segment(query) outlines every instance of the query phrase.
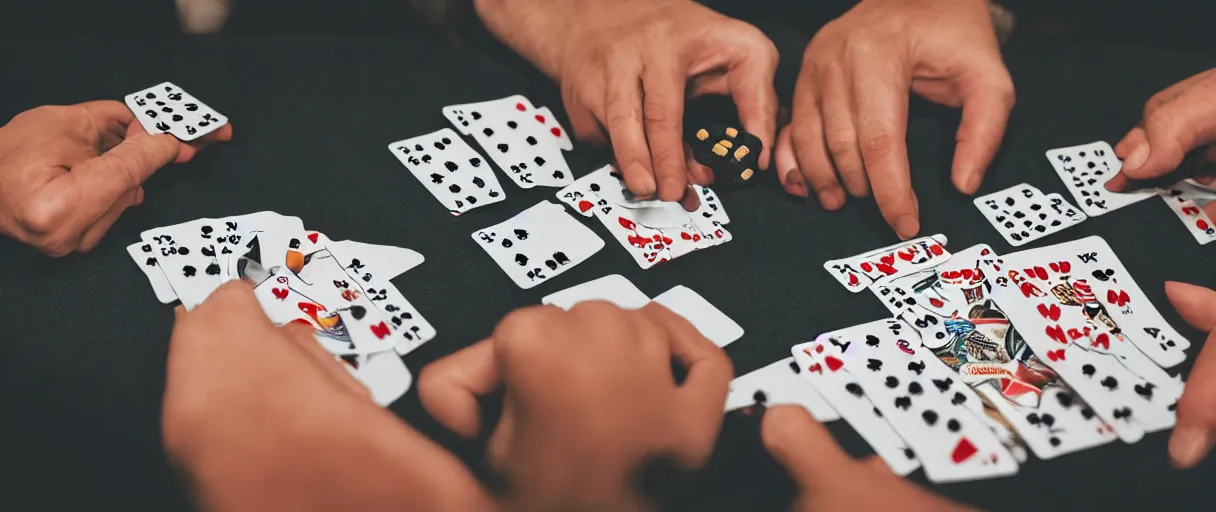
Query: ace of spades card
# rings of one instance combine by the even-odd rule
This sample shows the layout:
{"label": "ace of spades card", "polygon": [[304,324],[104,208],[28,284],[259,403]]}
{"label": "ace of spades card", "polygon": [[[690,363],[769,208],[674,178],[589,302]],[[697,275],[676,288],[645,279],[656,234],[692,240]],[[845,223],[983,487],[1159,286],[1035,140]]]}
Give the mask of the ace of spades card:
{"label": "ace of spades card", "polygon": [[171,82],[165,82],[126,96],[124,101],[147,132],[151,134],[169,133],[180,140],[188,142],[202,137],[218,129],[228,123],[228,118],[203,103]]}
{"label": "ace of spades card", "polygon": [[472,234],[473,241],[483,249],[518,287],[528,289],[546,281],[587,259],[604,247],[604,242],[592,231],[567,214],[561,206],[547,201],[542,202],[501,223],[477,231]]}
{"label": "ace of spades card", "polygon": [[459,215],[477,207],[503,201],[506,195],[488,163],[451,129],[446,128],[436,132],[392,143],[388,147],[394,155],[448,210],[453,215]]}
{"label": "ace of spades card", "polygon": [[1082,145],[1048,150],[1046,155],[1057,174],[1071,193],[1081,209],[1090,217],[1098,216],[1143,200],[1155,195],[1157,191],[1149,189],[1118,193],[1110,192],[1105,189],[1105,184],[1121,170],[1122,163],[1115,155],[1114,151],[1108,143],[1100,141]]}

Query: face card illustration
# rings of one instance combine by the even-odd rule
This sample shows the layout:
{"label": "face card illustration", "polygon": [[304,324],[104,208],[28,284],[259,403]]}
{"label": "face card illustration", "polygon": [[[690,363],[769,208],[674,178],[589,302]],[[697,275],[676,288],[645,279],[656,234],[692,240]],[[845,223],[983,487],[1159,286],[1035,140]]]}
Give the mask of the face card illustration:
{"label": "face card illustration", "polygon": [[489,165],[483,158],[450,129],[446,128],[435,132],[389,144],[389,149],[400,162],[454,215],[459,215],[474,208],[502,201],[506,195]]}
{"label": "face card illustration", "polygon": [[801,375],[808,380],[831,407],[862,437],[896,474],[904,476],[920,467],[920,461],[866,394],[857,380],[844,365],[841,352],[849,347],[839,343],[833,344],[831,338],[825,334],[811,342],[796,345],[790,349],[794,359],[802,370]]}
{"label": "face card illustration", "polygon": [[158,301],[164,304],[170,304],[178,299],[165,274],[161,269],[152,245],[143,241],[128,245],[127,250],[132,259],[146,275]]}
{"label": "face card illustration", "polygon": [[791,356],[732,380],[724,409],[728,411],[758,403],[769,406],[788,404],[801,406],[820,422],[835,421],[841,417],[819,394],[811,383],[801,375],[803,371],[800,365]]}
{"label": "face card illustration", "polygon": [[1161,190],[1160,196],[1170,209],[1179,219],[1199,244],[1204,245],[1216,239],[1216,225],[1204,209],[1216,199],[1216,193],[1210,189],[1202,186],[1193,180],[1188,179],[1180,182],[1171,187]]}
{"label": "face card illustration", "polygon": [[650,298],[626,278],[618,274],[613,274],[565,289],[542,298],[542,304],[553,305],[565,310],[569,310],[577,303],[590,300],[601,300],[609,302],[623,309],[639,309],[650,302]]}
{"label": "face card illustration", "polygon": [[125,97],[124,101],[147,132],[151,134],[169,133],[180,140],[188,142],[202,137],[218,129],[229,122],[227,118],[169,81],[155,86],[133,93]]}
{"label": "face card illustration", "polygon": [[1105,188],[1105,183],[1121,170],[1122,163],[1115,155],[1113,150],[1108,143],[1102,141],[1077,146],[1048,150],[1046,155],[1054,169],[1085,213],[1092,217],[1144,200],[1156,194],[1155,190],[1141,190],[1122,193],[1109,192]]}
{"label": "face card illustration", "polygon": [[543,201],[508,220],[473,233],[472,238],[507,274],[516,285],[525,289],[533,287],[575,266],[603,248],[604,242],[592,231],[567,214],[561,206],[547,201]]}
{"label": "face card illustration", "polygon": [[824,263],[824,268],[850,291],[856,293],[876,283],[889,281],[936,265],[950,258],[950,254],[945,248],[947,240],[944,235],[939,234],[907,241],[847,258],[831,260]]}
{"label": "face card illustration", "polygon": [[654,302],[661,304],[690,322],[707,338],[720,347],[724,347],[741,337],[744,332],[740,326],[701,296],[694,291],[682,285],[673,288],[654,298]]}

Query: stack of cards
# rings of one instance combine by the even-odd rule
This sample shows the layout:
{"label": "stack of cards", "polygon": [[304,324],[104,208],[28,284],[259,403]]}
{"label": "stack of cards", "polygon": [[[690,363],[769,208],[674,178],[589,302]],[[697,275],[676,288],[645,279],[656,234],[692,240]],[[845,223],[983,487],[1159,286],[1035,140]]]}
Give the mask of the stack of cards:
{"label": "stack of cards", "polygon": [[717,246],[730,241],[733,236],[722,226],[729,223],[729,218],[714,192],[707,187],[694,186],[700,203],[696,211],[688,212],[679,203],[654,200],[637,200],[629,193],[619,172],[613,166],[605,166],[577,180],[557,193],[557,199],[585,217],[596,216],[612,235],[630,254],[639,265],[645,269],[701,249]]}
{"label": "stack of cards", "polygon": [[183,141],[192,141],[211,133],[228,123],[227,117],[221,114],[170,82],[166,82],[126,96],[124,100],[144,129],[151,134],[168,133]]}
{"label": "stack of cards", "polygon": [[1086,215],[1055,193],[1045,195],[1038,189],[1027,184],[1021,184],[1001,191],[976,198],[974,203],[992,225],[1013,246],[1019,246],[1055,233],[1086,220]]}
{"label": "stack of cards", "polygon": [[572,150],[572,144],[567,134],[550,111],[545,107],[535,108],[528,99],[520,94],[496,100],[477,103],[446,106],[442,110],[443,115],[461,134],[472,136],[494,163],[521,188],[531,188],[537,186],[564,187],[574,180],[562,152]]}
{"label": "stack of cards", "polygon": [[[724,347],[742,337],[744,330],[729,317],[696,292],[684,286],[677,286],[654,298],[653,302],[661,304],[673,312],[689,321],[705,337],[720,347]],[[622,276],[613,274],[548,295],[541,300],[543,304],[553,305],[568,310],[579,302],[597,300],[610,302],[624,309],[638,309],[653,301],[627,279]]]}
{"label": "stack of cards", "polygon": [[268,211],[238,216],[200,219],[177,225],[151,229],[141,234],[141,241],[128,247],[129,254],[145,273],[158,299],[165,304],[178,300],[188,309],[196,307],[224,282],[241,278],[254,285],[254,293],[270,320],[279,325],[295,322],[313,326],[318,343],[347,363],[352,373],[369,388],[377,402],[386,406],[407,390],[413,378],[399,358],[437,335],[434,329],[391,283],[391,279],[420,264],[424,258],[413,250],[348,241],[332,241],[319,232],[305,230],[302,220]]}

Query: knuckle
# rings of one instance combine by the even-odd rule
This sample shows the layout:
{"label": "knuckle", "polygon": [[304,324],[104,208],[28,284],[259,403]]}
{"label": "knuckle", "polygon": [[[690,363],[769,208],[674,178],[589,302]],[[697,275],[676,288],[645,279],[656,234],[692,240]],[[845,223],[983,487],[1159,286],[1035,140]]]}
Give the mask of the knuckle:
{"label": "knuckle", "polygon": [[644,100],[643,107],[643,118],[648,125],[667,125],[673,118],[673,109],[666,102],[648,97]]}
{"label": "knuckle", "polygon": [[36,238],[48,237],[60,229],[69,211],[65,206],[67,202],[62,200],[67,198],[47,197],[43,194],[37,194],[21,204],[14,212],[14,220],[26,232]]}
{"label": "knuckle", "polygon": [[829,130],[825,135],[826,145],[829,152],[837,158],[848,157],[858,148],[852,133],[841,129]]}
{"label": "knuckle", "polygon": [[863,128],[866,135],[860,140],[860,146],[863,154],[884,155],[890,154],[894,149],[896,145],[896,139],[891,129],[884,126],[871,126]]}

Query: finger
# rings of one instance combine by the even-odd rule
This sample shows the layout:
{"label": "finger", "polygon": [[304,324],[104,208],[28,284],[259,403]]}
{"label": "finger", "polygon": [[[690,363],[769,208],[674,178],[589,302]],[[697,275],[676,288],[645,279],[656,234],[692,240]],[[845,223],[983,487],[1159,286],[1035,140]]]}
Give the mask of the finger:
{"label": "finger", "polygon": [[1172,464],[1179,468],[1191,468],[1198,464],[1211,450],[1216,443],[1216,348],[1212,348],[1216,342],[1216,292],[1202,287],[1176,282],[1166,282],[1166,294],[1184,320],[1195,328],[1210,332],[1196,359],[1183,394],[1178,403],[1176,425],[1169,442],[1169,451]]}
{"label": "finger", "polygon": [[81,253],[91,252],[100,242],[105,233],[109,230],[127,208],[136,205],[138,200],[142,199],[141,187],[127,193],[121,198],[96,222],[85,230],[76,250]]}
{"label": "finger", "polygon": [[658,197],[665,201],[678,201],[683,195],[687,185],[682,132],[684,89],[685,81],[676,62],[650,62],[645,67],[641,76],[643,90],[642,111],[646,137],[649,147],[651,164],[657,181]]}
{"label": "finger", "polygon": [[797,168],[815,193],[821,205],[827,210],[837,210],[845,205],[846,195],[837,177],[836,168],[827,149],[822,116],[818,106],[818,100],[814,93],[807,89],[812,85],[802,86],[804,82],[809,84],[811,80],[799,78],[799,88],[795,93],[793,117],[789,126],[791,148],[796,160]]}
{"label": "finger", "polygon": [[563,88],[563,102],[566,112],[571,124],[571,129],[576,139],[602,147],[607,141],[603,128],[592,111],[579,101],[574,89]]}
{"label": "finger", "polygon": [[722,420],[722,412],[733,371],[730,361],[723,351],[702,335],[692,324],[660,304],[652,303],[639,310],[642,315],[666,331],[672,358],[689,371],[679,390],[680,402],[679,416],[689,427],[680,430],[681,449],[678,453],[680,461],[688,467],[699,467],[708,460]]}
{"label": "finger", "polygon": [[181,144],[176,163],[183,163],[191,161],[198,152],[211,145],[217,143],[230,141],[233,136],[233,128],[231,122],[221,127],[215,131],[203,137],[187,143]]}
{"label": "finger", "polygon": [[779,180],[788,194],[804,198],[808,196],[805,180],[798,168],[790,136],[790,128],[787,126],[780,131],[774,151],[774,158]]}
{"label": "finger", "polygon": [[107,151],[120,143],[124,139],[124,135],[130,125],[136,124],[134,115],[130,109],[123,103],[111,100],[99,100],[79,104],[91,122],[89,126],[94,130],[99,144],[99,151]]}
{"label": "finger", "polygon": [[679,203],[684,210],[688,212],[695,212],[700,206],[700,196],[693,187],[686,187],[685,192]]}
{"label": "finger", "polygon": [[280,330],[291,343],[298,348],[329,378],[338,386],[360,398],[368,400],[372,399],[370,391],[356,379],[352,375],[346,368],[346,363],[342,362],[318,343],[315,337],[315,330],[311,325],[299,324],[293,322],[281,327]]}
{"label": "finger", "polygon": [[758,137],[762,143],[758,163],[761,170],[766,170],[770,167],[772,151],[775,146],[777,129],[776,118],[778,101],[774,85],[774,77],[778,61],[775,47],[771,59],[759,58],[750,58],[744,59],[727,72],[727,77],[731,98],[737,106],[740,122],[744,130]]}
{"label": "finger", "polygon": [[765,447],[775,460],[784,467],[794,481],[803,489],[818,489],[820,484],[824,484],[838,472],[857,462],[840,449],[828,430],[800,406],[782,405],[770,408],[764,414],[761,425],[761,438]]}
{"label": "finger", "polygon": [[473,438],[482,430],[478,399],[492,392],[499,385],[500,377],[494,354],[494,343],[491,337],[428,365],[421,373],[418,384],[419,397],[424,407],[437,421],[458,434],[467,438]]}
{"label": "finger", "polygon": [[962,115],[956,138],[957,144],[952,169],[952,181],[959,191],[969,195],[974,194],[980,186],[986,171],[999,149],[1015,99],[1013,84],[1002,70],[998,76],[1005,77],[999,81],[991,80],[977,83],[962,98]]}
{"label": "finger", "polygon": [[858,141],[864,168],[883,217],[902,239],[908,239],[919,233],[919,223],[914,194],[911,183],[906,145],[909,75],[896,64],[878,64],[877,67],[855,73],[854,110]]}
{"label": "finger", "polygon": [[1185,97],[1180,97],[1151,111],[1145,111],[1144,123],[1148,144],[1148,154],[1144,157],[1143,162],[1125,161],[1121,172],[1131,179],[1138,180],[1160,177],[1176,169],[1189,150],[1216,140],[1216,101],[1206,101],[1208,98],[1199,98],[1205,101],[1190,101]]}
{"label": "finger", "polygon": [[712,169],[697,162],[689,145],[684,144],[685,160],[685,164],[688,170],[690,181],[695,184],[703,186],[707,186],[712,185],[715,179]]}
{"label": "finger", "polygon": [[656,193],[656,183],[646,139],[642,116],[641,93],[638,74],[635,69],[628,67],[612,72],[604,109],[604,120],[612,145],[616,161],[628,188],[635,195],[641,197],[650,197]]}
{"label": "finger", "polygon": [[819,95],[818,107],[822,114],[822,128],[827,149],[846,190],[854,197],[863,197],[869,195],[869,184],[866,177],[853,118],[851,94],[842,76],[838,73],[828,74],[822,82],[823,90]]}

